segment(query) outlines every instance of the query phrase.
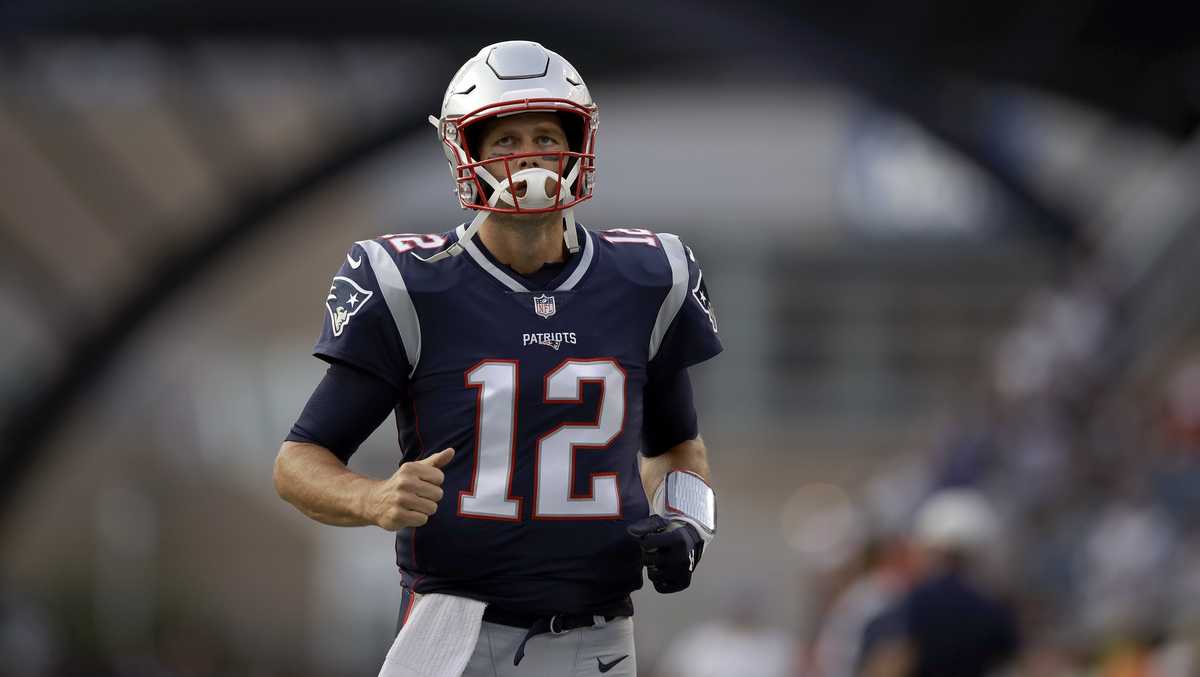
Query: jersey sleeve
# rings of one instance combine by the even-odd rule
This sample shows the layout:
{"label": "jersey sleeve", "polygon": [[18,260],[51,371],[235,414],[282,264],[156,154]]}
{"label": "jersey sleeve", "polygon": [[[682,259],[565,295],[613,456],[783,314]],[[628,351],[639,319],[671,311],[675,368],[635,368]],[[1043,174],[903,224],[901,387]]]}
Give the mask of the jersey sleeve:
{"label": "jersey sleeve", "polygon": [[672,286],[662,304],[652,332],[649,369],[654,372],[670,373],[710,359],[721,352],[723,348],[718,333],[717,319],[702,271],[691,249],[676,236],[661,233],[659,237],[672,269]]}
{"label": "jersey sleeve", "polygon": [[314,391],[286,438],[289,441],[317,444],[331,451],[345,464],[360,446],[389,415],[401,395],[391,384],[377,377],[345,364],[337,363],[330,365],[325,375]]}
{"label": "jersey sleeve", "polygon": [[377,251],[378,243],[364,242],[353,245],[332,281],[326,296],[324,322],[320,337],[314,349],[314,356],[331,363],[344,363],[378,377],[400,390],[405,389],[411,366],[395,315],[389,306],[389,290],[381,287],[379,277],[374,269],[376,265],[395,265],[389,260],[380,259]]}
{"label": "jersey sleeve", "polygon": [[644,389],[644,411],[642,435],[642,454],[647,457],[659,456],[681,443],[696,438],[699,433],[697,416],[694,405],[693,392],[687,369],[681,369],[668,374],[652,373]]}

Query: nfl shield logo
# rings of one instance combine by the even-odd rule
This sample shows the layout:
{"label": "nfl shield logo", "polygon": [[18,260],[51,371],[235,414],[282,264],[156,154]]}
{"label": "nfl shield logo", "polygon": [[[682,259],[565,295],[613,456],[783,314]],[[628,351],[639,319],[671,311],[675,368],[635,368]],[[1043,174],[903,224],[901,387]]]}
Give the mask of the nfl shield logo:
{"label": "nfl shield logo", "polygon": [[548,318],[552,316],[556,313],[555,298],[544,294],[542,295],[533,297],[534,309],[536,314],[543,318]]}

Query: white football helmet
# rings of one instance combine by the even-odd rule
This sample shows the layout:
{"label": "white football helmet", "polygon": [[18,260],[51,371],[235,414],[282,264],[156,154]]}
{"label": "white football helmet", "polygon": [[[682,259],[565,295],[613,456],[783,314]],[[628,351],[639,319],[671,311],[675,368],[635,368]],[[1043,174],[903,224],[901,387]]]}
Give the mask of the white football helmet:
{"label": "white football helmet", "polygon": [[998,539],[1000,531],[1000,519],[983,493],[976,489],[943,489],[928,498],[921,506],[914,517],[913,536],[918,543],[934,548],[979,553],[985,550]]}
{"label": "white football helmet", "polygon": [[[595,137],[598,124],[597,107],[578,72],[561,56],[531,41],[506,41],[486,46],[458,70],[444,94],[440,117],[428,117],[437,132],[449,164],[460,207],[479,211],[461,239],[470,240],[490,212],[526,214],[563,211],[565,223],[564,240],[572,254],[579,249],[572,207],[592,196],[595,167]],[[494,177],[477,155],[479,123],[493,118],[528,112],[553,112],[559,116],[568,138],[568,151],[515,154],[489,160],[489,164],[503,161],[506,176]],[[544,158],[557,156],[557,170],[534,168],[513,171],[512,161],[530,157]],[[426,260],[431,262],[459,254],[462,248],[456,245]],[[525,182],[525,195],[518,197],[512,186]]]}

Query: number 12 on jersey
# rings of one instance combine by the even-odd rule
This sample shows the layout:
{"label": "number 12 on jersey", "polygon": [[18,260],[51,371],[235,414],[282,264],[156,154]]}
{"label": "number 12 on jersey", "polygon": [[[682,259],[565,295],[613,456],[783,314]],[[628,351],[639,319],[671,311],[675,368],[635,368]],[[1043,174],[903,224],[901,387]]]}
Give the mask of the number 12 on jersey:
{"label": "number 12 on jersey", "polygon": [[[599,383],[602,391],[599,413],[594,424],[565,423],[540,436],[536,445],[533,519],[613,519],[622,516],[617,473],[593,473],[588,496],[575,496],[572,491],[575,475],[575,454],[585,450],[606,448],[623,429],[625,416],[625,373],[613,359],[568,359],[546,375],[542,406],[581,403],[583,398],[583,383]],[[510,496],[516,453],[517,408],[519,376],[517,361],[487,359],[465,373],[466,387],[477,388],[475,467],[470,488],[459,493],[458,515],[519,522],[522,514],[522,499]]]}

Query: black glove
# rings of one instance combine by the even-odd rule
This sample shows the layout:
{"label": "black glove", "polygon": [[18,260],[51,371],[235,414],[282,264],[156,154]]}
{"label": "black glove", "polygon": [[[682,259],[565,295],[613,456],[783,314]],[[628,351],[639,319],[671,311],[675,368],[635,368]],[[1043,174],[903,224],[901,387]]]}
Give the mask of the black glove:
{"label": "black glove", "polygon": [[690,586],[692,574],[702,555],[704,543],[695,527],[685,522],[669,520],[659,515],[652,515],[627,527],[628,533],[638,540],[643,554],[643,563],[647,568],[647,574],[659,593],[675,593]]}

